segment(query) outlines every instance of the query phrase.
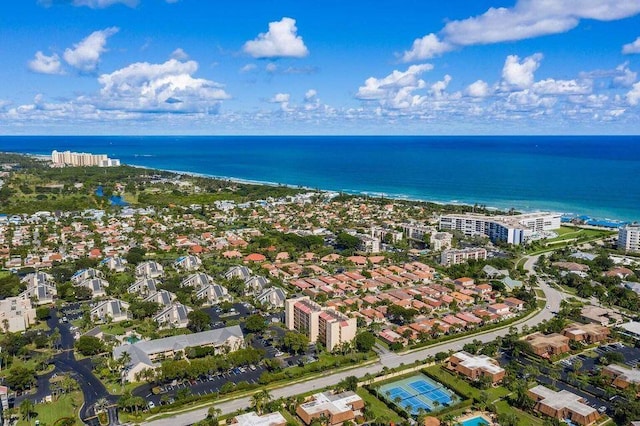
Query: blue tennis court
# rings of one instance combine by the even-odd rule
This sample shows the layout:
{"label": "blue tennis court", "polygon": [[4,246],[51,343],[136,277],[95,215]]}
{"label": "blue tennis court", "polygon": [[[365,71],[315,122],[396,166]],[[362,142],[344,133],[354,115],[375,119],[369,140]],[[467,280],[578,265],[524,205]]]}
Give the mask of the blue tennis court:
{"label": "blue tennis court", "polygon": [[413,415],[419,414],[421,410],[425,412],[432,412],[457,402],[457,396],[449,389],[424,375],[420,374],[407,378],[403,379],[381,386],[378,390],[379,395],[391,402],[400,406]]}

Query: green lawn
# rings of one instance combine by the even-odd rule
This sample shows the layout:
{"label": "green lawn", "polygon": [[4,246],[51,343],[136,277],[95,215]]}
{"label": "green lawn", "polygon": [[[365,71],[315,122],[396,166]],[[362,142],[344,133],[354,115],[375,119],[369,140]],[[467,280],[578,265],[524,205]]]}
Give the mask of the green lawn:
{"label": "green lawn", "polygon": [[495,404],[496,410],[499,415],[505,413],[513,413],[518,417],[518,426],[533,426],[538,425],[542,426],[544,423],[543,419],[537,417],[523,411],[510,406],[507,401],[501,400]]}
{"label": "green lawn", "polygon": [[[446,371],[439,365],[435,365],[425,369],[429,376],[437,380],[458,393],[467,398],[473,398],[478,396],[483,391],[472,386],[469,381]],[[503,397],[509,393],[509,390],[503,387],[493,387],[486,390],[489,396],[489,402]]]}
{"label": "green lawn", "polygon": [[31,418],[31,422],[27,422],[26,419],[20,419],[17,424],[17,426],[28,426],[33,423],[36,419],[40,421],[40,426],[51,426],[59,419],[65,417],[71,417],[76,419],[76,425],[80,425],[81,423],[77,417],[77,413],[83,402],[82,394],[78,391],[61,396],[56,402],[40,404],[36,404],[35,407],[36,416]]}
{"label": "green lawn", "polygon": [[402,419],[395,411],[391,409],[383,402],[370,393],[367,389],[363,388],[359,388],[356,393],[364,400],[366,407],[371,410],[376,418],[384,418],[395,423],[399,423]]}

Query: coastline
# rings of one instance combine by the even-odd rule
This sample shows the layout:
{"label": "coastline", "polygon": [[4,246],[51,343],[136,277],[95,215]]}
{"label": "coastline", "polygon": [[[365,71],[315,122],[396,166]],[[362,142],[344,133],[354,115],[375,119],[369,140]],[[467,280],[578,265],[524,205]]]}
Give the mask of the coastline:
{"label": "coastline", "polygon": [[[532,206],[522,207],[522,203],[535,205],[535,201],[525,200],[504,200],[504,206],[485,204],[481,201],[470,201],[454,199],[438,199],[418,197],[405,194],[343,188],[336,189],[332,188],[321,188],[295,184],[242,178],[167,168],[148,166],[123,162],[122,165],[143,169],[167,172],[180,175],[221,180],[243,184],[273,186],[278,186],[319,192],[324,194],[331,193],[345,194],[354,196],[380,198],[409,202],[428,203],[439,205],[446,205],[472,207],[481,204],[486,211],[506,213],[511,209],[524,213],[543,212],[543,211],[557,213],[567,217],[576,218],[585,217],[589,220],[599,223],[608,223],[607,227],[611,228],[632,222],[632,220],[621,219],[612,217],[597,215],[585,215],[579,211],[569,211],[565,209],[536,207]],[[42,160],[50,160],[49,155],[41,154],[7,151],[13,154],[25,155]]]}

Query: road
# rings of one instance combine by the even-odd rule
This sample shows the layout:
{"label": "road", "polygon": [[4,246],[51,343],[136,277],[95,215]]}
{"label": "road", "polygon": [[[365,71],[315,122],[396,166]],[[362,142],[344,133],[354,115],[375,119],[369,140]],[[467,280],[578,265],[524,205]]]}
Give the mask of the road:
{"label": "road", "polygon": [[[381,372],[384,367],[396,367],[402,364],[407,365],[434,355],[439,352],[456,351],[461,350],[464,345],[473,341],[489,342],[507,334],[509,327],[470,336],[410,352],[398,354],[390,352],[381,354],[379,362],[369,365],[343,371],[269,391],[273,398],[288,397],[308,392],[314,389],[321,389],[335,385],[348,376],[362,377],[368,374],[374,375]],[[548,305],[536,314],[516,325],[519,330],[525,325],[532,327],[546,320],[551,319],[560,308],[560,304],[565,295],[559,291],[543,283],[540,288],[544,292]],[[150,421],[144,424],[151,426],[175,426],[192,424],[205,418],[209,407],[206,407],[167,418]],[[225,415],[240,409],[245,409],[250,406],[250,396],[215,404]],[[535,273],[533,267],[540,256],[530,256],[523,267],[530,273]]]}

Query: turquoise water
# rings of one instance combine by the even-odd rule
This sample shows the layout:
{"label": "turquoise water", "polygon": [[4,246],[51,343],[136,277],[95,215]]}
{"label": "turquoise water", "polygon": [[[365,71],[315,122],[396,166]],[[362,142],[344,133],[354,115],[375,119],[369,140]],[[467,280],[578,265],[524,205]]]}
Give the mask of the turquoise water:
{"label": "turquoise water", "polygon": [[0,151],[49,154],[53,149],[105,153],[127,164],[265,182],[299,185],[322,189],[446,202],[456,202],[522,210],[548,210],[630,221],[640,219],[640,136],[533,137],[346,137],[82,137],[21,137],[0,137]]}
{"label": "turquoise water", "polygon": [[378,390],[378,395],[392,403],[397,403],[401,406],[408,412],[414,415],[420,414],[420,408],[426,412],[437,411],[458,401],[454,393],[443,385],[421,374],[413,376],[390,383],[381,386]]}
{"label": "turquoise water", "polygon": [[466,420],[462,422],[460,422],[460,425],[465,426],[486,426],[490,424],[482,417],[480,416],[476,416],[478,417],[471,418]]}

